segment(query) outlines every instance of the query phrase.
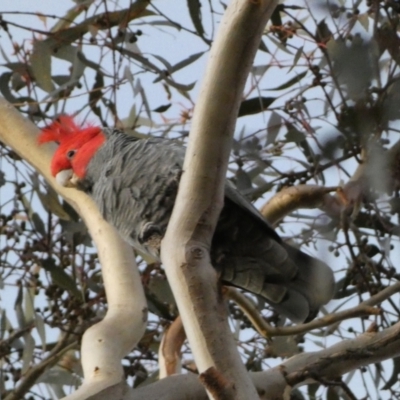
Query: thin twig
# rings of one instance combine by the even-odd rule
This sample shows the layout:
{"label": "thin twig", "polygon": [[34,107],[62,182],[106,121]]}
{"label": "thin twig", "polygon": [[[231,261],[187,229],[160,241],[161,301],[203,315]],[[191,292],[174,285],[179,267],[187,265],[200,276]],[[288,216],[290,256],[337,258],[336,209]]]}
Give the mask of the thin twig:
{"label": "thin twig", "polygon": [[76,347],[78,343],[77,341],[67,344],[70,335],[65,335],[53,349],[46,358],[28,370],[24,376],[24,378],[20,385],[13,391],[7,395],[4,400],[17,400],[22,399],[31,387],[37,383],[37,379],[45,372],[45,370],[57,363],[60,358],[68,351]]}
{"label": "thin twig", "polygon": [[269,338],[277,336],[286,336],[305,333],[315,329],[322,328],[347,319],[359,317],[367,315],[379,315],[382,311],[378,308],[373,307],[382,302],[394,294],[400,291],[400,282],[398,282],[386,288],[369,299],[352,308],[336,313],[329,314],[304,324],[280,327],[274,327],[267,322],[262,316],[254,303],[236,289],[231,287],[224,288],[225,295],[237,304],[251,322],[257,331],[263,336]]}

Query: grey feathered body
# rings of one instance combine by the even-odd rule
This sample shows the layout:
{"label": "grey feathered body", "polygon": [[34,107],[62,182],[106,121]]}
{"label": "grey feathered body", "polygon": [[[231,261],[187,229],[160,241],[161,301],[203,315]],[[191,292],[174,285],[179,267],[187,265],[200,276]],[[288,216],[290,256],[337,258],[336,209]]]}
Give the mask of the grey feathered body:
{"label": "grey feathered body", "polygon": [[[333,294],[334,281],[332,272],[327,265],[282,242],[280,238],[258,211],[227,181],[225,189],[225,204],[220,216],[213,238],[211,249],[211,260],[224,282],[247,290],[261,296],[277,310],[297,322],[312,319],[316,314],[321,306],[330,300]],[[116,227],[123,238],[135,248],[158,259],[160,241],[166,230],[175,200],[182,170],[185,148],[173,141],[162,139],[136,139],[116,130],[103,129],[107,139],[88,165],[86,177],[81,183],[81,188],[93,197],[105,219]]]}

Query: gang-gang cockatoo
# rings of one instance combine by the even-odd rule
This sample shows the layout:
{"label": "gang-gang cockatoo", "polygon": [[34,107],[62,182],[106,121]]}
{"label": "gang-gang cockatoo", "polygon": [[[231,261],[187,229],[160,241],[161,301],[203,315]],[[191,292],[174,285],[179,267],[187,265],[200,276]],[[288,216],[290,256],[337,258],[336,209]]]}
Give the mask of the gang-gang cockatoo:
{"label": "gang-gang cockatoo", "polygon": [[[160,138],[138,139],[116,129],[77,125],[71,116],[61,116],[42,131],[39,139],[40,143],[55,141],[59,144],[51,163],[51,173],[64,187],[72,177],[78,187],[94,199],[104,218],[117,229],[121,236],[135,248],[158,259],[161,240],[166,230],[176,197],[186,149],[175,141]],[[279,236],[252,204],[238,192],[228,180],[225,185],[225,201],[213,237],[210,253],[212,264],[225,284],[232,285],[261,296],[280,313],[297,322],[307,321],[315,317],[320,307],[328,302],[333,294],[334,281],[331,269],[324,263],[283,242]]]}

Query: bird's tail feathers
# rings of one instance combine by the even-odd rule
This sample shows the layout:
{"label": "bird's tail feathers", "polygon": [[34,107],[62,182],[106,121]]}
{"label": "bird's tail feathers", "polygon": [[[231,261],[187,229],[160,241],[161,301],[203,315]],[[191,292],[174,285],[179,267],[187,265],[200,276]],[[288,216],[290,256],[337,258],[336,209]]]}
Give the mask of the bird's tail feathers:
{"label": "bird's tail feathers", "polygon": [[[284,314],[296,322],[312,320],[317,314],[321,306],[329,302],[333,296],[334,292],[334,278],[332,270],[325,263],[318,259],[314,258],[287,244],[282,243],[290,258],[298,268],[298,274],[286,285],[287,293],[284,300],[279,304],[279,308],[284,308]],[[298,316],[294,319],[291,315]],[[273,306],[278,310],[278,306]]]}

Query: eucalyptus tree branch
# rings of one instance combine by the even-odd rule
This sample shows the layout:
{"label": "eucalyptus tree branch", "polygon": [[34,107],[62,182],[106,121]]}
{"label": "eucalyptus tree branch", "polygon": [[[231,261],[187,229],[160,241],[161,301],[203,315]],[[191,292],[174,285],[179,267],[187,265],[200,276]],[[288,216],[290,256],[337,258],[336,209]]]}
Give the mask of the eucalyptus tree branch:
{"label": "eucalyptus tree branch", "polygon": [[181,373],[181,348],[186,338],[186,335],[183,326],[181,317],[179,315],[166,330],[164,333],[159,349],[159,380],[174,374]]}
{"label": "eucalyptus tree branch", "polygon": [[[394,294],[400,292],[400,281],[386,288],[357,306],[340,312],[325,315],[308,323],[290,326],[280,327],[275,327],[269,324],[263,317],[252,301],[235,288],[227,286],[223,288],[224,295],[229,299],[236,303],[250,321],[259,334],[267,338],[272,338],[278,336],[286,336],[306,333],[314,329],[323,328],[348,319],[369,315],[377,315],[381,313],[380,308],[373,307],[386,300]],[[160,349],[160,379],[176,373],[176,365],[179,359],[178,353],[185,338],[185,334],[179,316],[168,329],[163,338]]]}
{"label": "eucalyptus tree branch", "polygon": [[260,210],[263,215],[273,226],[291,212],[300,208],[320,208],[324,203],[324,199],[327,194],[336,190],[336,187],[326,187],[315,185],[298,185],[284,188],[273,196]]}
{"label": "eucalyptus tree branch", "polygon": [[139,273],[131,247],[123,241],[112,227],[104,221],[99,211],[91,199],[84,193],[74,189],[65,188],[58,185],[50,174],[50,163],[54,148],[52,145],[39,146],[37,142],[38,128],[24,117],[11,105],[4,100],[0,98],[0,140],[10,147],[44,176],[55,190],[68,201],[80,215],[86,224],[97,247],[108,303],[108,312],[102,321],[90,327],[83,336],[81,349],[82,363],[85,379],[85,384],[67,399],[73,399],[77,398],[82,399],[122,380],[124,376],[121,360],[137,343],[143,335],[146,324],[147,307]]}
{"label": "eucalyptus tree branch", "polygon": [[78,40],[93,28],[100,30],[109,29],[113,27],[119,26],[123,28],[127,26],[131,20],[142,17],[151,0],[138,0],[130,5],[127,9],[117,11],[101,13],[88,18],[81,23],[70,26],[74,18],[80,14],[83,8],[79,9],[79,6],[68,11],[67,15],[49,31],[35,29],[7,20],[3,20],[5,26],[10,25],[22,29],[28,30],[49,37],[42,41],[54,51],[61,47],[66,46]]}
{"label": "eucalyptus tree branch", "polygon": [[13,332],[9,334],[9,336],[5,339],[0,340],[0,359],[10,354],[11,346],[12,342],[23,336],[29,331],[31,331],[34,326],[34,322],[30,322],[32,323],[29,323],[24,327]]}
{"label": "eucalyptus tree branch", "polygon": [[364,304],[341,312],[326,315],[307,323],[303,324],[279,327],[275,327],[269,324],[261,314],[251,300],[234,288],[226,288],[227,297],[236,303],[250,321],[256,330],[263,336],[267,338],[272,338],[278,336],[287,336],[306,333],[314,329],[325,327],[342,321],[348,319],[372,314],[376,315],[380,313],[379,309]]}
{"label": "eucalyptus tree branch", "polygon": [[266,24],[277,4],[275,0],[248,1],[244,0],[233,0],[229,5],[221,21],[218,33],[211,49],[208,64],[194,112],[188,146],[178,193],[172,215],[161,248],[161,258],[166,270],[167,277],[175,297],[194,358],[210,397],[214,399],[259,399],[257,394],[239,355],[228,323],[226,307],[222,297],[218,292],[217,275],[210,263],[209,251],[212,237],[223,203],[225,177],[235,124],[246,80]]}
{"label": "eucalyptus tree branch", "polygon": [[380,309],[374,307],[391,297],[394,294],[400,292],[400,281],[390,286],[389,286],[370,298],[362,302],[358,305],[352,308],[340,312],[329,314],[314,320],[307,323],[296,325],[279,327],[275,327],[269,324],[262,316],[259,311],[252,302],[235,288],[226,287],[224,290],[228,298],[234,301],[242,310],[258,332],[265,337],[270,338],[277,336],[286,336],[305,333],[312,330],[328,326],[352,318],[368,315],[377,315],[381,313]]}
{"label": "eucalyptus tree branch", "polygon": [[[288,399],[293,388],[316,382],[324,384],[337,383],[338,378],[349,372],[367,365],[381,362],[385,360],[400,356],[400,322],[379,332],[367,332],[354,339],[342,341],[326,349],[315,352],[302,353],[292,357],[278,366],[267,371],[255,372],[249,374],[257,390],[259,399],[270,400],[284,400]],[[110,398],[110,393],[120,393],[119,400],[133,400],[137,399],[156,400],[184,400],[189,398],[193,400],[207,400],[207,395],[195,374],[183,374],[170,376],[149,385],[135,389],[127,388],[124,384],[120,384],[95,396],[90,400],[105,400]]]}
{"label": "eucalyptus tree branch", "polygon": [[31,387],[35,385],[40,376],[49,368],[57,363],[64,354],[71,349],[75,348],[77,344],[76,341],[68,344],[68,335],[65,335],[50,352],[44,359],[35,365],[28,369],[29,370],[25,373],[21,383],[10,393],[3,400],[18,400],[24,397],[25,394],[29,391]]}
{"label": "eucalyptus tree branch", "polygon": [[50,38],[45,40],[52,40],[52,43],[62,43],[63,46],[74,42],[79,39],[93,28],[99,29],[100,30],[109,29],[116,26],[120,26],[121,28],[126,27],[131,20],[141,17],[146,9],[150,2],[149,0],[136,0],[126,9],[110,12],[105,12],[88,18],[82,22],[73,26],[66,28],[62,25],[56,25],[48,34]]}

